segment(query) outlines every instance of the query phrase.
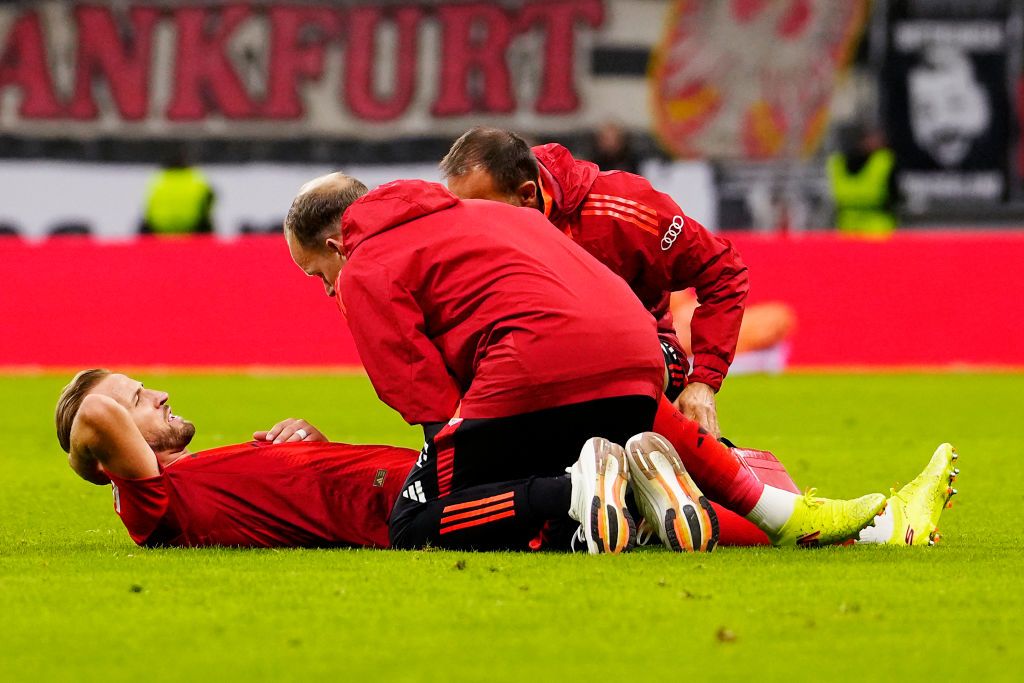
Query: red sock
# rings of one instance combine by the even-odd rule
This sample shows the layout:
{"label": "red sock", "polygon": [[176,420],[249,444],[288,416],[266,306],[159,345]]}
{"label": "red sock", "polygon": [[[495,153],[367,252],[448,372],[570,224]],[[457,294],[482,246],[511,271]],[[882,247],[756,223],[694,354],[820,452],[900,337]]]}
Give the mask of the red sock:
{"label": "red sock", "polygon": [[686,469],[708,498],[739,515],[746,515],[756,505],[765,485],[746,469],[729,449],[692,421],[681,414],[666,397],[662,395],[654,423],[653,430],[667,439],[676,449]]}
{"label": "red sock", "polygon": [[719,535],[718,546],[746,546],[771,545],[766,534],[750,521],[712,502],[711,504],[717,516],[719,524]]}

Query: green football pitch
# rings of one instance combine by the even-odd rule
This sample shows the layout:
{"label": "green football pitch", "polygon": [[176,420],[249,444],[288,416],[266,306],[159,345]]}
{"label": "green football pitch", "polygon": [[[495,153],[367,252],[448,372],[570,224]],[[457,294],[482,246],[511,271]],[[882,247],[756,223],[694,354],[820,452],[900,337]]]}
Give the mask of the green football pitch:
{"label": "green football pitch", "polygon": [[[1024,554],[1020,540],[1024,429],[1024,376],[1012,374],[894,375],[804,375],[732,378],[720,397],[720,417],[728,435],[739,444],[774,450],[801,486],[815,485],[822,495],[849,497],[912,479],[941,441],[953,441],[961,455],[956,507],[943,513],[943,542],[932,548],[846,547],[805,550],[722,548],[711,554],[679,556],[657,548],[620,556],[325,550],[147,550],[134,547],[112,509],[110,491],[78,480],[68,468],[54,436],[52,410],[65,376],[0,376],[0,681],[241,680],[722,680],[751,679],[897,680],[1017,680],[1024,665]],[[420,436],[378,401],[362,376],[140,375],[147,385],[169,391],[175,411],[197,422],[196,449],[237,442],[285,417],[306,417],[336,440],[419,446]]]}

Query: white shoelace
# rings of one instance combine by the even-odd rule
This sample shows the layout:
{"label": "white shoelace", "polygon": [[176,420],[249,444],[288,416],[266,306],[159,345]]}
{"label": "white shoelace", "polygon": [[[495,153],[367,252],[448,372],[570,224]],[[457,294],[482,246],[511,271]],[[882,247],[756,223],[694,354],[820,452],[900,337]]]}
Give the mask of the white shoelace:
{"label": "white shoelace", "polygon": [[655,536],[654,528],[647,524],[646,520],[642,519],[637,527],[637,531],[636,546],[645,546],[649,544]]}
{"label": "white shoelace", "polygon": [[572,552],[589,552],[587,540],[581,523],[571,538],[570,545]]}

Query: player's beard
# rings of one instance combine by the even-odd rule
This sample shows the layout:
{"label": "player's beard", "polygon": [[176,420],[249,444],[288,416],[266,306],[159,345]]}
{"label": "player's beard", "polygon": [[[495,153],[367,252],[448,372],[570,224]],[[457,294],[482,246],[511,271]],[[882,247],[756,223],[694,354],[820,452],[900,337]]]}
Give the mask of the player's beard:
{"label": "player's beard", "polygon": [[183,419],[178,422],[167,423],[165,430],[161,433],[150,437],[147,441],[154,452],[177,452],[187,447],[195,435],[195,425],[191,422]]}

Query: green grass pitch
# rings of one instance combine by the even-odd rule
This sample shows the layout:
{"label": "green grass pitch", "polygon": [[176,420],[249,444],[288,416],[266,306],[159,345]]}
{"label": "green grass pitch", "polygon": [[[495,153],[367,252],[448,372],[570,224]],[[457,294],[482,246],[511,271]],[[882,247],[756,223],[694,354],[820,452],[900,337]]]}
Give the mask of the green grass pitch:
{"label": "green grass pitch", "polygon": [[[710,555],[679,556],[655,548],[617,557],[370,551],[145,550],[134,547],[112,510],[109,490],[80,482],[67,467],[53,433],[52,409],[64,375],[0,377],[0,681],[325,680],[791,680],[1017,680],[1024,665],[1024,554],[1021,539],[1024,415],[1020,408],[1024,377],[1013,374],[900,375],[807,375],[732,378],[720,397],[720,414],[727,433],[739,444],[771,449],[782,458],[800,485],[816,485],[822,495],[853,496],[914,477],[941,440],[956,443],[961,455],[958,503],[942,517],[943,543],[933,548],[721,549]],[[175,410],[197,422],[197,449],[239,441],[287,416],[304,416],[337,440],[419,446],[420,436],[377,401],[365,378],[357,376],[142,375],[146,385],[169,390]]]}

